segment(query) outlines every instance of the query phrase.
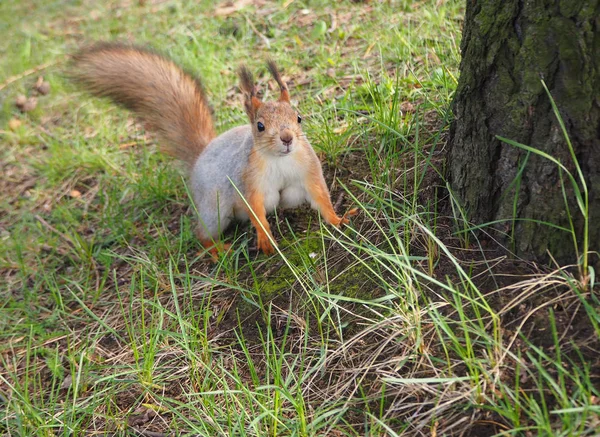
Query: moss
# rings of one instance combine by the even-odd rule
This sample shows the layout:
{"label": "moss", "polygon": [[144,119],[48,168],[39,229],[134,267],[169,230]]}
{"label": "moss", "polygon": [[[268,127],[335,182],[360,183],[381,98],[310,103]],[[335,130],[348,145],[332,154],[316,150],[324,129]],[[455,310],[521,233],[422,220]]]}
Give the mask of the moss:
{"label": "moss", "polygon": [[[562,82],[560,91],[565,95],[556,96],[568,107],[568,111],[575,120],[584,120],[591,110],[592,104],[592,100],[585,97],[593,92],[592,73],[589,58],[584,51],[585,47],[585,39],[581,38],[580,32],[575,23],[568,19],[560,17],[552,20],[552,27],[555,28],[558,49],[561,62],[561,68],[565,70],[565,74],[561,75]],[[574,44],[573,41],[579,40],[581,44]]]}
{"label": "moss", "polygon": [[[290,288],[296,280],[296,277],[290,268],[277,257],[275,257],[265,267],[265,271],[275,270],[259,284],[255,284],[255,287],[258,291],[262,300],[271,300]],[[310,235],[299,241],[294,240],[292,241],[284,240],[279,243],[279,247],[290,265],[300,267],[304,265],[311,265],[312,261],[310,254],[315,253],[319,254],[322,250],[321,245],[321,237],[315,234]],[[278,263],[282,265],[277,268]]]}
{"label": "moss", "polygon": [[561,15],[565,17],[569,18],[573,17],[578,14],[582,7],[582,3],[575,2],[572,0],[561,0],[559,6]]}
{"label": "moss", "polygon": [[504,22],[509,23],[514,16],[515,6],[512,2],[498,3],[500,2],[481,2],[481,10],[476,15],[476,21],[480,33],[485,36],[494,31],[498,28],[497,25],[500,22]]}
{"label": "moss", "polygon": [[[267,277],[258,285],[257,289],[259,290],[260,296],[263,301],[268,301],[273,299],[290,288],[294,283],[296,279],[293,273],[286,264],[279,268],[277,272]],[[291,263],[292,265],[296,265],[295,263]]]}
{"label": "moss", "polygon": [[[372,260],[369,265],[359,264],[336,272],[332,270],[329,274],[329,278],[336,278],[328,284],[330,293],[358,299],[372,299],[374,288],[369,284],[374,284],[372,269],[377,272],[377,264]],[[280,248],[290,265],[311,272],[317,281],[319,273],[322,269],[322,261],[313,261],[312,254],[317,254],[320,258],[322,251],[322,241],[319,235],[314,234],[297,241],[284,241],[280,243]],[[291,289],[297,278],[286,263],[282,263],[281,258],[275,257],[264,267],[264,271],[274,270],[267,277],[261,278],[259,283],[254,284],[254,288],[260,295],[259,299],[264,303],[275,299]],[[249,302],[240,302],[240,311],[252,312],[256,308]]]}
{"label": "moss", "polygon": [[346,297],[364,300],[372,299],[377,290],[374,288],[375,284],[372,271],[378,271],[378,267],[374,261],[367,264],[359,264],[347,269],[341,274],[329,285],[330,293],[337,295],[342,295]]}

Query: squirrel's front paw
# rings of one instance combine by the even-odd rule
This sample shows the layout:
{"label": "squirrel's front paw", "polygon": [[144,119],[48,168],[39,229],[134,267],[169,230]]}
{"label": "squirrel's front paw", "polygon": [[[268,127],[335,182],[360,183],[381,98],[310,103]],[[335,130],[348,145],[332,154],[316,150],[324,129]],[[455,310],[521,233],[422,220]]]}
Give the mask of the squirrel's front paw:
{"label": "squirrel's front paw", "polygon": [[271,243],[267,235],[259,234],[257,236],[257,246],[260,251],[267,255],[271,255],[275,252],[275,248],[274,247]]}
{"label": "squirrel's front paw", "polygon": [[336,217],[336,221],[333,224],[338,227],[349,223],[349,218],[358,214],[358,208],[353,208],[347,212],[341,217]]}

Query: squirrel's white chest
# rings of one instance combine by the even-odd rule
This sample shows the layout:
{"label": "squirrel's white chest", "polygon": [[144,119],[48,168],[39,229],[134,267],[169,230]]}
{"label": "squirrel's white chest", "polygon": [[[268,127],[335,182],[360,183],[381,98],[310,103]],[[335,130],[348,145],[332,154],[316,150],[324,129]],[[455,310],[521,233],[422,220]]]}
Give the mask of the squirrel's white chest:
{"label": "squirrel's white chest", "polygon": [[285,157],[276,157],[268,160],[265,171],[260,180],[260,188],[263,194],[265,207],[267,213],[273,212],[278,205],[284,208],[292,208],[301,204],[307,200],[307,193],[305,186],[306,171],[304,166],[300,165],[293,156],[287,156]]}

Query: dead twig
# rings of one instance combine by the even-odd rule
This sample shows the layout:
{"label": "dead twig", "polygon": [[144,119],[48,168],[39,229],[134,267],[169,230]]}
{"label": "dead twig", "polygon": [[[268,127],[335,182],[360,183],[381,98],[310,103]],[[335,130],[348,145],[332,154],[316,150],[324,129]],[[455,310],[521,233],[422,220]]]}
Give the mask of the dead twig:
{"label": "dead twig", "polygon": [[270,42],[268,38],[257,29],[248,16],[245,17],[249,25],[254,32],[262,39],[265,44],[266,48],[270,48]]}
{"label": "dead twig", "polygon": [[19,74],[10,77],[0,85],[0,91],[9,85],[23,78],[36,73],[49,67],[62,62],[63,58],[56,60],[48,62],[27,70]]}
{"label": "dead twig", "polygon": [[65,241],[70,244],[73,248],[77,247],[73,240],[68,236],[57,229],[51,225],[40,216],[36,214],[34,217],[45,227],[58,235]]}

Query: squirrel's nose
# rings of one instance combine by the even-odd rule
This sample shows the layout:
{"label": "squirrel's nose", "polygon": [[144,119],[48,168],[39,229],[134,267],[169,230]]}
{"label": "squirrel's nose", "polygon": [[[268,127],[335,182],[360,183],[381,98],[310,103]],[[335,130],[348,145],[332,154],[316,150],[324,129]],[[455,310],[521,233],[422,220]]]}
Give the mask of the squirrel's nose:
{"label": "squirrel's nose", "polygon": [[286,129],[281,132],[280,137],[281,140],[284,145],[290,145],[293,139],[293,137],[292,132],[288,129]]}

